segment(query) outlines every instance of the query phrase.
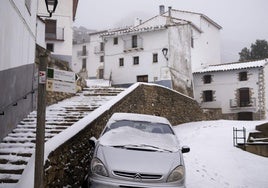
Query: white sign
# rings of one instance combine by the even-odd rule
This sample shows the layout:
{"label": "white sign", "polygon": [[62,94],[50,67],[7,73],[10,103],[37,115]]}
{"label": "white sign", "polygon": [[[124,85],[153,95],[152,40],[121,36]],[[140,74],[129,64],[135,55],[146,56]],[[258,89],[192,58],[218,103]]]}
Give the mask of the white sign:
{"label": "white sign", "polygon": [[76,85],[75,83],[59,81],[57,80],[47,80],[47,91],[63,92],[68,93],[76,93]]}
{"label": "white sign", "polygon": [[39,83],[41,84],[45,84],[46,82],[46,71],[39,71]]}
{"label": "white sign", "polygon": [[66,71],[55,69],[48,68],[48,77],[53,79],[55,80],[59,80],[69,82],[73,82],[77,81],[75,79],[75,74],[74,72]]}

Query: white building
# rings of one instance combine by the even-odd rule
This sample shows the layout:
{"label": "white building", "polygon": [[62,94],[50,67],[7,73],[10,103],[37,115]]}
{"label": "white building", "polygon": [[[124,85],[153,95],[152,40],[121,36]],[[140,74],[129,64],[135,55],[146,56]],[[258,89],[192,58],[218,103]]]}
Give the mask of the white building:
{"label": "white building", "polygon": [[1,85],[0,94],[0,140],[16,126],[19,121],[31,111],[34,109],[36,89],[35,85],[36,79],[35,74],[36,70],[35,61],[35,56],[36,40],[42,47],[42,42],[44,45],[44,38],[42,41],[42,37],[37,35],[41,33],[40,30],[45,25],[36,17],[38,0],[21,0],[17,1],[13,0],[1,0],[0,3],[0,81]]}
{"label": "white building", "polygon": [[100,34],[108,31],[99,31],[101,32],[96,32],[85,34],[88,35],[84,40],[80,41],[74,41],[73,48],[72,63],[71,67],[73,71],[77,73],[84,78],[88,79],[103,79],[104,49],[103,41],[101,37],[100,38]]}
{"label": "white building", "polygon": [[133,27],[122,31],[108,32],[102,35],[105,47],[104,54],[104,78],[107,79],[111,78],[113,85],[130,84],[141,81],[158,83],[175,89],[187,95],[192,95],[192,77],[191,71],[201,67],[204,64],[215,63],[220,63],[220,54],[219,31],[221,27],[207,17],[201,14],[183,11],[173,10],[170,6],[167,12],[163,11],[164,7],[160,5],[160,14],[144,22],[139,22]]}
{"label": "white building", "polygon": [[49,17],[45,18],[48,14],[44,0],[39,1],[38,10],[38,15],[44,18],[46,25],[45,29],[46,49],[51,50],[52,57],[63,60],[67,62],[71,63],[72,59],[72,48],[73,32],[72,28],[75,17],[76,12],[78,3],[78,0],[58,0],[58,4],[55,12],[50,19]]}
{"label": "white building", "polygon": [[263,60],[239,63],[233,63],[209,66],[203,69],[198,70],[193,73],[194,83],[194,97],[200,104],[203,109],[221,108],[224,118],[228,119],[251,120],[255,120],[267,118],[268,102],[268,89],[267,84],[268,76],[268,59]]}
{"label": "white building", "polygon": [[167,86],[186,94],[192,96],[192,76],[191,71],[200,68],[204,65],[209,64],[220,64],[220,26],[210,19],[202,14],[175,10],[170,7],[165,13],[164,6],[160,6],[160,10],[158,15],[144,22],[138,19],[135,20],[134,26],[123,29],[115,29],[97,34],[92,34],[92,41],[90,41],[88,49],[93,48],[103,48],[102,52],[96,55],[96,51],[92,54],[91,50],[88,51],[87,68],[89,77],[97,77],[103,66],[103,78],[111,80],[113,85],[129,85],[136,82],[152,82]]}

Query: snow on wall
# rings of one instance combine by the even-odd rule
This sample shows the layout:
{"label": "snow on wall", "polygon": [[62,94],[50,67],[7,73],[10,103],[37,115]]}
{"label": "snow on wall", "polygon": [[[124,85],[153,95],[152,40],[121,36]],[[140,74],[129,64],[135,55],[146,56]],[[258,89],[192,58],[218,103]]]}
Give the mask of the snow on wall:
{"label": "snow on wall", "polygon": [[188,88],[191,88],[190,90],[192,90],[191,86],[191,82],[192,78],[191,73],[191,29],[190,25],[186,24],[188,25],[183,25],[174,27],[170,26],[168,30],[169,44],[169,58],[168,62],[169,70],[170,70],[174,88],[181,88],[181,92],[186,94],[190,96],[192,96],[192,92],[188,94]]}

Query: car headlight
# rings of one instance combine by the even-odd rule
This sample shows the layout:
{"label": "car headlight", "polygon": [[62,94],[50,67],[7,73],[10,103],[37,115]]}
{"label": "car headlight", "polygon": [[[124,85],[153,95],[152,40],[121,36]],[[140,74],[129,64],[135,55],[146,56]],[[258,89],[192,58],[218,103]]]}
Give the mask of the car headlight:
{"label": "car headlight", "polygon": [[185,170],[184,166],[177,166],[170,174],[168,177],[167,182],[172,182],[180,180],[184,178],[185,174]]}
{"label": "car headlight", "polygon": [[91,162],[91,169],[92,173],[93,173],[103,176],[108,176],[108,173],[103,163],[97,158],[93,158]]}

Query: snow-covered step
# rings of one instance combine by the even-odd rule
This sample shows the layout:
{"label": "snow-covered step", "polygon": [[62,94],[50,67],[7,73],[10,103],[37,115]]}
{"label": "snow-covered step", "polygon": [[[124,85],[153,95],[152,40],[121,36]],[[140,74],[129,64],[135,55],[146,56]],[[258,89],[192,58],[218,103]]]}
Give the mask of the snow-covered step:
{"label": "snow-covered step", "polygon": [[[4,138],[0,144],[0,187],[11,187],[16,185],[20,178],[22,172],[35,149],[36,135],[37,112],[35,111],[30,113],[27,117],[23,119],[13,131]],[[50,106],[46,108],[45,142],[46,141],[63,131],[105,103],[110,100],[116,95],[123,91],[123,89],[115,89],[106,87],[104,88],[87,88],[82,92],[71,98]]]}

